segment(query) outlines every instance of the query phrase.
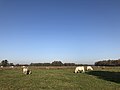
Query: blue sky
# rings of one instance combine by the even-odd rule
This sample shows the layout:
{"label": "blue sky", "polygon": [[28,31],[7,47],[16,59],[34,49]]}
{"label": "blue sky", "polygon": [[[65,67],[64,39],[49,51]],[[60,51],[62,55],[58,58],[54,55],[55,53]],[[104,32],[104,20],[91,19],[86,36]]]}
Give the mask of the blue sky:
{"label": "blue sky", "polygon": [[0,0],[0,60],[6,59],[10,62],[16,63],[20,63],[43,62],[51,62],[55,60],[59,60],[63,62],[70,62],[86,64],[94,64],[95,61],[106,59],[119,59],[120,53],[120,0]]}

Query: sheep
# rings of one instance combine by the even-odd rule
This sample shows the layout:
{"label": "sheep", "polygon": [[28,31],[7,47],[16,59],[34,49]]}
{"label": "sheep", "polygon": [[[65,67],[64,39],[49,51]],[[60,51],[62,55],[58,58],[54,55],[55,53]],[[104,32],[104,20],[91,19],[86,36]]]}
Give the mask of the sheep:
{"label": "sheep", "polygon": [[3,66],[0,67],[3,68]]}
{"label": "sheep", "polygon": [[33,73],[27,68],[29,67],[23,67],[23,73],[27,75]]}
{"label": "sheep", "polygon": [[81,72],[85,72],[84,66],[78,66],[77,68],[76,66],[75,73]]}
{"label": "sheep", "polygon": [[27,66],[22,66],[22,68],[25,68]]}
{"label": "sheep", "polygon": [[49,69],[49,67],[44,67],[47,69]]}
{"label": "sheep", "polygon": [[14,68],[14,66],[10,66],[10,68]]}
{"label": "sheep", "polygon": [[92,70],[94,69],[90,66],[87,66],[87,70]]}

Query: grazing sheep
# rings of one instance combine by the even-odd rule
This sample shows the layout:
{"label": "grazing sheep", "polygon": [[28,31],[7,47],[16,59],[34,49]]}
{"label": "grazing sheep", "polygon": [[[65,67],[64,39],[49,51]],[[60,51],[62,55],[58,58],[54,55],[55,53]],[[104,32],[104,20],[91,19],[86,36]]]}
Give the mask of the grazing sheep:
{"label": "grazing sheep", "polygon": [[46,69],[49,69],[49,67],[46,67]]}
{"label": "grazing sheep", "polygon": [[27,75],[33,73],[27,68],[29,67],[24,67],[23,69],[23,73]]}
{"label": "grazing sheep", "polygon": [[105,66],[103,66],[102,69],[105,69]]}
{"label": "grazing sheep", "polygon": [[22,68],[25,68],[27,66],[22,66]]}
{"label": "grazing sheep", "polygon": [[85,72],[84,66],[78,66],[77,68],[76,66],[75,73],[81,72]]}
{"label": "grazing sheep", "polygon": [[0,67],[3,68],[3,66]]}
{"label": "grazing sheep", "polygon": [[10,68],[14,68],[14,66],[10,66]]}
{"label": "grazing sheep", "polygon": [[92,70],[94,69],[90,66],[87,66],[87,70]]}

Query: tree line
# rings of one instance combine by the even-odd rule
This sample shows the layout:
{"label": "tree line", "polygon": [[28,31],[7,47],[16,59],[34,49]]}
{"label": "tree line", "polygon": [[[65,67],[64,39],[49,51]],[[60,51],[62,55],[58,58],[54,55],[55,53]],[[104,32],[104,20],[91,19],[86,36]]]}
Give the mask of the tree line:
{"label": "tree line", "polygon": [[14,64],[13,63],[9,63],[8,60],[2,60],[0,64],[0,66],[5,66],[3,67],[8,66],[14,66]]}
{"label": "tree line", "polygon": [[95,62],[95,66],[120,66],[120,59],[116,60],[107,60],[99,61]]}
{"label": "tree line", "polygon": [[18,64],[14,65],[13,63],[9,63],[8,60],[2,60],[0,64],[0,66],[5,66],[3,67],[8,66],[24,66],[22,65],[27,66],[79,66],[88,65],[86,64],[82,64],[68,63],[63,63],[60,61],[54,61],[51,63],[38,63],[24,64]]}
{"label": "tree line", "polygon": [[[2,60],[0,64],[0,66],[5,66],[3,67],[8,66],[20,66],[24,65],[25,66],[86,66],[89,64],[82,64],[68,63],[63,63],[60,61],[54,61],[51,63],[38,63],[24,64],[18,64],[14,65],[13,63],[9,63],[8,60]],[[116,60],[106,60],[94,62],[96,63],[93,65],[98,66],[120,66],[120,59]]]}
{"label": "tree line", "polygon": [[63,63],[60,61],[54,61],[51,63],[31,63],[30,66],[75,66],[75,63]]}

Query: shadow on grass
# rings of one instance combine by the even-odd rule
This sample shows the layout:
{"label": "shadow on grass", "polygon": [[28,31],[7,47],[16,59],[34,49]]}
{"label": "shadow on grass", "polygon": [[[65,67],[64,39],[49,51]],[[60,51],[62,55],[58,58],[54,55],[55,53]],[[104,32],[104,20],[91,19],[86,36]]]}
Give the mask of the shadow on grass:
{"label": "shadow on grass", "polygon": [[89,71],[91,72],[87,72],[87,74],[96,76],[101,79],[102,79],[113,82],[118,83],[120,83],[120,72],[116,72],[104,71]]}

